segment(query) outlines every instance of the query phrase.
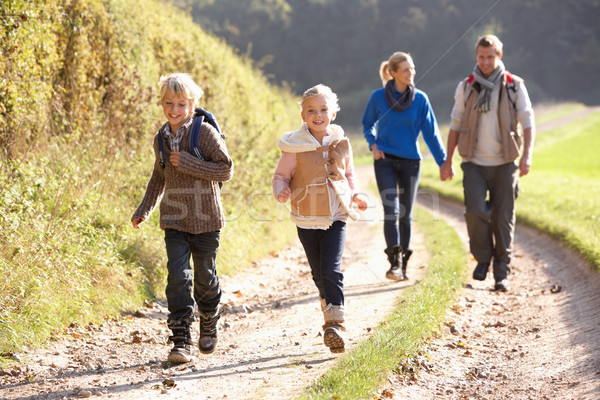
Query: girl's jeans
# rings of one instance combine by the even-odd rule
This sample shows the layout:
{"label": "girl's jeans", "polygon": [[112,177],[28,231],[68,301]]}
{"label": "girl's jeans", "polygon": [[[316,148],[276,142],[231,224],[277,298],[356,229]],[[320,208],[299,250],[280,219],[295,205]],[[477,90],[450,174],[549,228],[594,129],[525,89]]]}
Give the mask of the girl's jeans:
{"label": "girl's jeans", "polygon": [[[211,316],[217,311],[221,296],[221,291],[216,270],[216,257],[219,244],[220,231],[197,234],[192,234],[172,229],[165,229],[165,241],[168,260],[167,265],[168,272],[166,292],[169,314],[168,321],[194,320],[194,303],[198,306],[199,313],[204,316]],[[193,260],[194,268],[190,266],[190,256]]]}
{"label": "girl's jeans", "polygon": [[413,207],[416,198],[420,175],[420,160],[406,159],[391,156],[386,153],[386,158],[379,159],[374,161],[375,175],[384,210],[384,234],[387,248],[401,245],[403,249],[408,249],[410,244]]}
{"label": "girl's jeans", "polygon": [[306,229],[297,227],[298,235],[307,256],[308,262],[311,268],[312,276],[315,284],[319,292],[320,297],[326,300],[327,304],[338,305],[344,305],[343,279],[343,275],[341,271],[341,263],[345,240],[346,232],[346,223],[342,221],[335,221],[327,230],[317,229]]}

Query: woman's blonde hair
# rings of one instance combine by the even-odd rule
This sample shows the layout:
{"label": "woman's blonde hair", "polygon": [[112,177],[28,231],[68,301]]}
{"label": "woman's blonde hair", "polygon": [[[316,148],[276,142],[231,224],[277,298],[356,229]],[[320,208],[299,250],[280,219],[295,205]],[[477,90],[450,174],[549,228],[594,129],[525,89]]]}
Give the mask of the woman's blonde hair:
{"label": "woman's blonde hair", "polygon": [[302,111],[302,106],[304,102],[308,99],[312,97],[321,96],[325,97],[330,111],[334,112],[338,112],[340,109],[337,95],[333,92],[331,88],[327,86],[322,84],[318,84],[306,90],[303,95],[301,102],[298,103]]}
{"label": "woman's blonde hair", "polygon": [[392,54],[387,61],[384,61],[381,63],[379,73],[383,85],[384,87],[389,80],[393,79],[389,71],[396,71],[401,63],[408,60],[413,60],[409,53],[401,52],[399,51]]}
{"label": "woman's blonde hair", "polygon": [[160,94],[160,101],[162,102],[167,91],[168,90],[175,94],[183,97],[193,103],[193,107],[197,106],[204,92],[194,81],[190,75],[186,73],[172,73],[174,74],[164,75],[159,78]]}

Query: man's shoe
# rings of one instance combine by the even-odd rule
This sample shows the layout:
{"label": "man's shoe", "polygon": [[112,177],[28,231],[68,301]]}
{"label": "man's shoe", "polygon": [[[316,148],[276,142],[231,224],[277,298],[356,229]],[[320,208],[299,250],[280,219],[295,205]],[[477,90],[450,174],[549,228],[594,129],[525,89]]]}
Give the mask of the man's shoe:
{"label": "man's shoe", "polygon": [[488,263],[479,262],[473,272],[473,279],[483,281],[487,278],[486,277],[490,264],[488,261]]}
{"label": "man's shoe", "polygon": [[180,321],[178,322],[170,323],[169,326],[173,334],[169,339],[174,345],[169,354],[167,360],[168,363],[173,364],[189,363],[192,359],[192,348],[191,331],[189,323],[185,321]]}
{"label": "man's shoe", "polygon": [[509,290],[509,284],[507,279],[502,279],[504,280],[496,281],[494,288],[495,291],[502,292],[508,292]]}
{"label": "man's shoe", "polygon": [[218,329],[217,324],[220,317],[220,312],[217,312],[214,316],[210,317],[206,317],[200,316],[200,329],[199,348],[202,354],[209,354],[214,352],[216,348],[218,341],[217,333]]}

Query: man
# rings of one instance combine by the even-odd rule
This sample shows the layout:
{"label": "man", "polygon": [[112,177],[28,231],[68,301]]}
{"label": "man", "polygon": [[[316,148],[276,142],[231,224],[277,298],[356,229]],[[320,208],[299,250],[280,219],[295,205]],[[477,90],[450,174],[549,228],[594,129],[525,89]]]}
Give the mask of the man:
{"label": "man", "polygon": [[[457,146],[462,159],[464,198],[466,209],[465,216],[470,242],[470,251],[478,262],[472,276],[477,280],[485,280],[490,264],[492,264],[496,291],[509,291],[509,284],[507,278],[509,274],[515,223],[515,202],[519,177],[527,174],[531,167],[533,146],[535,137],[533,109],[526,89],[522,79],[506,71],[501,60],[503,54],[501,41],[495,35],[485,35],[478,39],[475,50],[477,63],[472,74],[458,84],[455,94],[455,103],[452,111],[447,150],[449,155],[440,170],[441,180],[453,179],[454,171],[452,164],[454,152]],[[517,128],[519,122],[523,130],[522,134]],[[523,149],[521,154],[521,137],[523,142]]]}

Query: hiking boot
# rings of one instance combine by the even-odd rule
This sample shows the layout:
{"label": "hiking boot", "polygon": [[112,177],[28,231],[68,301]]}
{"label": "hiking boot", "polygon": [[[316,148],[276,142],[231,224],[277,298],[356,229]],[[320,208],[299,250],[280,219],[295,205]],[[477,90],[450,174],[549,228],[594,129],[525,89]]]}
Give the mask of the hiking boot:
{"label": "hiking boot", "polygon": [[406,272],[407,268],[407,263],[413,252],[413,251],[409,249],[406,249],[402,251],[401,261],[402,265],[401,264],[402,276],[402,280],[407,280],[409,279]]}
{"label": "hiking boot", "polygon": [[167,323],[173,334],[172,336],[169,336],[169,341],[173,343],[174,345],[169,354],[167,360],[168,363],[173,364],[189,363],[192,359],[192,351],[191,328],[188,321],[175,321],[177,322]]}
{"label": "hiking boot", "polygon": [[323,326],[324,331],[323,338],[325,346],[329,348],[332,353],[343,353],[345,350],[345,343],[343,333],[346,330],[344,326],[345,316],[345,309],[343,305],[336,306],[336,305],[329,304],[323,311],[325,324]]}
{"label": "hiking boot", "polygon": [[494,291],[503,292],[508,292],[509,290],[509,283],[507,279],[506,278],[495,282]]}
{"label": "hiking boot", "polygon": [[489,262],[485,263],[479,261],[476,267],[473,272],[473,279],[483,281],[487,278],[486,277],[490,264]]}
{"label": "hiking boot", "polygon": [[329,348],[332,353],[341,353],[345,352],[345,343],[342,331],[346,331],[343,323],[332,321],[327,323],[323,326],[324,330],[324,344]]}
{"label": "hiking boot", "polygon": [[218,310],[213,316],[207,317],[200,315],[200,337],[198,346],[202,354],[209,354],[214,352],[216,348],[218,341],[217,333],[218,329],[217,323],[220,317],[220,313]]}
{"label": "hiking boot", "polygon": [[386,278],[391,280],[398,281],[405,280],[406,273],[400,269],[400,261],[402,250],[403,252],[402,246],[394,246],[384,250],[387,256],[390,263],[390,269],[386,273]]}

